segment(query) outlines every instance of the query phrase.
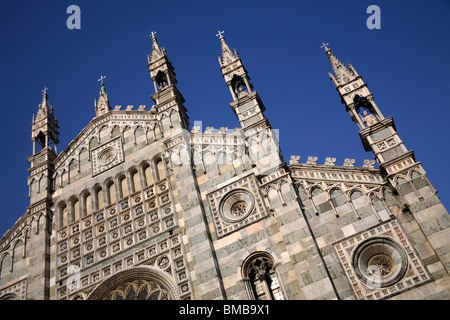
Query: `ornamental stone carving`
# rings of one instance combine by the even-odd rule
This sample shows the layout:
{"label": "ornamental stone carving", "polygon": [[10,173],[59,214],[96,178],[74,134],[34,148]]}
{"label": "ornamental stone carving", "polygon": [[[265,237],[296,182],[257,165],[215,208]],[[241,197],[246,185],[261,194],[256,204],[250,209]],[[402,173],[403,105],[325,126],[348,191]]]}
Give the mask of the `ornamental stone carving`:
{"label": "ornamental stone carving", "polygon": [[96,148],[91,151],[92,167],[92,175],[95,176],[125,161],[124,156],[122,142],[120,137],[116,138],[103,145]]}
{"label": "ornamental stone carving", "polygon": [[258,188],[258,183],[253,173],[237,181],[207,195],[208,200],[213,218],[214,224],[218,237],[222,237],[259,220],[267,216],[267,211],[264,206],[263,201]]}
{"label": "ornamental stone carving", "polygon": [[383,299],[406,290],[412,287],[420,285],[429,281],[430,277],[406,236],[396,220],[392,220],[375,227],[354,235],[334,244],[337,255],[343,267],[357,299],[362,300],[374,300]]}
{"label": "ornamental stone carving", "polygon": [[168,273],[149,266],[141,266],[120,271],[105,280],[89,295],[88,300],[171,300],[180,298],[179,291]]}

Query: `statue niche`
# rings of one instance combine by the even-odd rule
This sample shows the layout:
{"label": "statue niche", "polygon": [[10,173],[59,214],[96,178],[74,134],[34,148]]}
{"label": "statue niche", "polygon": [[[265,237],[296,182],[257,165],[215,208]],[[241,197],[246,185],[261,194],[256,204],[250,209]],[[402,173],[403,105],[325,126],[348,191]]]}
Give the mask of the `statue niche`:
{"label": "statue niche", "polygon": [[242,77],[238,75],[234,74],[230,84],[233,91],[237,97],[241,97],[245,95],[247,95],[250,90],[247,86],[246,83]]}
{"label": "statue niche", "polygon": [[168,80],[166,74],[164,73],[160,70],[157,74],[155,78],[155,82],[157,83],[159,91],[160,90],[164,88],[164,87],[168,86]]}
{"label": "statue niche", "polygon": [[353,100],[355,108],[355,109],[359,114],[363,122],[367,127],[372,125],[378,122],[379,120],[376,115],[376,111],[371,103],[366,97],[362,97],[356,94]]}

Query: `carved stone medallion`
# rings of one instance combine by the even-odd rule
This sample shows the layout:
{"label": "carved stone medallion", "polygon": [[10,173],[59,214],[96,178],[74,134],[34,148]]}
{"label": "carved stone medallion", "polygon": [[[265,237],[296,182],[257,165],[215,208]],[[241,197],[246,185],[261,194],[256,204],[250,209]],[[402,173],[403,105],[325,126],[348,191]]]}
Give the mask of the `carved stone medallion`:
{"label": "carved stone medallion", "polygon": [[207,195],[208,200],[213,218],[215,229],[219,238],[245,227],[267,216],[267,211],[263,203],[262,197],[259,192],[258,183],[253,173],[237,181],[227,185]]}
{"label": "carved stone medallion", "polygon": [[96,148],[91,151],[92,167],[92,175],[94,176],[99,174],[123,162],[124,161],[123,148],[120,136],[119,137],[104,144]]}

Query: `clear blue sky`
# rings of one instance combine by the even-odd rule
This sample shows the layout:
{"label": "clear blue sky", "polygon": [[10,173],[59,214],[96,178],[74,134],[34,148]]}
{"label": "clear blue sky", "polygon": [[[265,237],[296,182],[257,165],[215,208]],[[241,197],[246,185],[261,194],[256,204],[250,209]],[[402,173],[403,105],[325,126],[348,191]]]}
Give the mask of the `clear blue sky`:
{"label": "clear blue sky", "polygon": [[[327,57],[320,47],[322,41],[328,42],[334,53],[345,63],[351,63],[367,83],[384,115],[394,117],[400,137],[422,163],[444,204],[450,206],[449,136],[450,62],[450,1],[288,1],[282,0],[190,1],[75,1],[2,1],[0,5],[0,94],[3,134],[0,163],[0,237],[24,213],[29,204],[27,182],[29,163],[25,160],[32,152],[30,125],[33,114],[37,112],[43,86],[48,86],[49,101],[54,107],[60,126],[60,152],[94,117],[94,103],[100,88],[98,78],[102,74],[107,76],[105,84],[112,105],[152,105],[153,85],[149,78],[146,57],[151,48],[150,31],[157,31],[158,42],[166,48],[177,73],[178,87],[185,99],[192,126],[194,121],[203,120],[203,129],[207,126],[235,128],[239,124],[228,104],[232,99],[219,70],[220,45],[215,33],[221,28],[230,47],[237,49],[252,80],[267,109],[266,114],[273,127],[280,130],[281,149],[287,162],[291,154],[300,155],[303,163],[311,154],[319,157],[318,163],[323,164],[327,156],[337,157],[337,165],[342,165],[344,158],[356,158],[356,166],[362,166],[363,160],[373,158],[372,154],[365,152],[359,139],[357,126],[346,112],[327,73],[332,70]],[[70,30],[66,28],[67,8],[72,3],[81,8],[81,30]],[[367,6],[377,4],[381,10],[381,30],[369,30],[366,26]]]}

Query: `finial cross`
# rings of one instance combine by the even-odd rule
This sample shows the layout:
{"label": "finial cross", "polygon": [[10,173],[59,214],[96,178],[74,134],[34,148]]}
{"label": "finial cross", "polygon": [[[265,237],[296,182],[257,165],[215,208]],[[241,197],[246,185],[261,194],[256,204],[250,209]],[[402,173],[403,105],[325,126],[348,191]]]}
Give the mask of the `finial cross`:
{"label": "finial cross", "polygon": [[106,77],[106,76],[101,75],[100,79],[97,80],[102,82],[100,83],[103,84],[103,79],[107,78]]}
{"label": "finial cross", "polygon": [[225,31],[221,31],[219,30],[217,35],[216,36],[222,37],[222,35],[224,32]]}
{"label": "finial cross", "polygon": [[44,95],[45,93],[46,95],[46,91],[48,90],[48,87],[44,87],[42,91]]}
{"label": "finial cross", "polygon": [[327,45],[329,45],[329,43],[326,43],[322,42],[322,44],[321,48],[327,48]]}
{"label": "finial cross", "polygon": [[151,38],[154,38],[156,33],[158,32],[151,31]]}

